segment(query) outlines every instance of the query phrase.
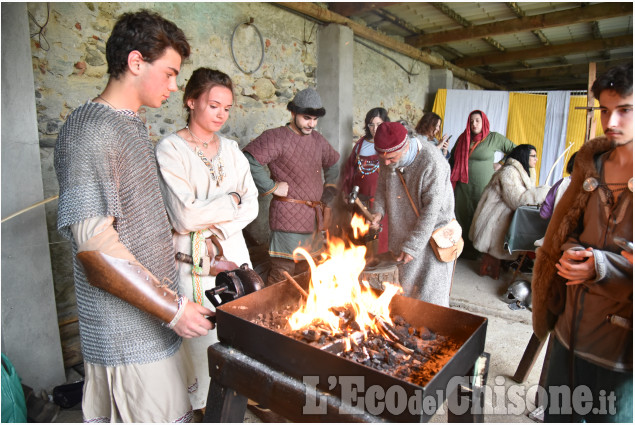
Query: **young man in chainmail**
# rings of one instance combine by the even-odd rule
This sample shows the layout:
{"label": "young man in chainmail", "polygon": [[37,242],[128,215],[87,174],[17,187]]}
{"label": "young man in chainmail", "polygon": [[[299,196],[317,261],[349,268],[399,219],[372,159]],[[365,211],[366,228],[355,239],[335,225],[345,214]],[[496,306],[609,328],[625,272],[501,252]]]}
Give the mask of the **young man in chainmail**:
{"label": "young man in chainmail", "polygon": [[176,79],[182,60],[190,55],[190,47],[183,32],[171,22],[154,13],[141,11],[125,14],[118,20],[106,45],[109,80],[103,93],[79,107],[70,115],[59,134],[55,150],[55,167],[59,182],[58,231],[71,241],[74,260],[74,274],[85,375],[84,394],[82,408],[85,421],[162,422],[189,421],[193,415],[187,392],[195,387],[188,358],[181,348],[181,339],[205,335],[212,326],[207,318],[212,312],[179,294],[171,232],[159,187],[154,149],[145,126],[137,114],[141,106],[157,108],[177,89]]}
{"label": "young man in chainmail", "polygon": [[[320,96],[313,88],[307,88],[297,93],[287,107],[291,114],[291,121],[284,126],[265,131],[244,148],[256,186],[262,196],[273,194],[269,219],[271,234],[269,253],[271,257],[271,267],[267,284],[275,283],[285,279],[283,271],[293,275],[308,268],[305,261],[294,262],[293,251],[299,247],[305,248],[314,259],[323,251],[324,242],[321,231],[324,227],[323,212],[324,205],[332,203],[336,192],[336,182],[339,175],[339,168],[337,164],[340,155],[315,128],[319,118],[325,115]],[[271,175],[264,168],[268,164]]]}

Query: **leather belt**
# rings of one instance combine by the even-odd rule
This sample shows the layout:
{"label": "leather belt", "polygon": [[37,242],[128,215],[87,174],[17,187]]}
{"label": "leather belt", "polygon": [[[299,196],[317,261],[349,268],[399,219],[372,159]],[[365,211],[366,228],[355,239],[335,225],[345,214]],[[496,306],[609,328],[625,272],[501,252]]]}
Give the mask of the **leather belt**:
{"label": "leather belt", "polygon": [[316,215],[318,222],[318,229],[324,230],[324,208],[327,207],[326,204],[320,201],[315,201],[301,200],[285,197],[278,196],[274,195],[274,199],[279,201],[300,204],[310,207],[315,209]]}
{"label": "leather belt", "polygon": [[274,199],[284,202],[288,202],[300,204],[303,204],[312,208],[318,208],[318,207],[322,208],[324,207],[324,203],[317,201],[299,200],[291,198],[286,197],[276,196],[274,194]]}

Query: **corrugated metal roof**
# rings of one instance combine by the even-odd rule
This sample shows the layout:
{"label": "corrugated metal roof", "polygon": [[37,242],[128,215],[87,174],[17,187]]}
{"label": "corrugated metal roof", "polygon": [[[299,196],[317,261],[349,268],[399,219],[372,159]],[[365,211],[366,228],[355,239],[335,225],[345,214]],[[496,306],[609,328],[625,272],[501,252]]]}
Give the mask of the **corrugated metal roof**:
{"label": "corrugated metal roof", "polygon": [[[610,60],[632,58],[632,37],[633,33],[632,2],[629,10],[614,12],[618,16],[601,18],[552,27],[545,27],[533,30],[522,30],[512,33],[494,33],[477,37],[438,43],[422,46],[450,61],[487,55],[518,52],[582,42],[595,42],[595,40],[630,35],[630,45],[620,45],[608,48],[602,46],[594,50],[566,52],[554,57],[512,59],[504,62],[466,66],[485,77],[496,75],[498,83],[502,71],[527,70],[549,67],[587,64],[591,62],[610,65]],[[569,16],[581,16],[585,14],[585,9],[602,11],[610,9],[619,3],[599,2],[524,2],[516,3],[494,2],[449,2],[437,3],[415,2],[403,2],[394,4],[376,3],[340,3],[348,5],[348,17],[388,35],[394,36],[409,42],[408,37],[421,35],[426,36],[441,32],[480,30],[484,24],[495,29],[503,21],[518,22],[520,16],[547,15],[551,13],[563,13]],[[562,89],[586,89],[586,81],[578,78],[572,80],[571,86]],[[546,89],[550,89],[547,74],[540,77]],[[509,85],[519,84],[525,86],[525,81],[509,81]],[[327,3],[329,7],[337,9],[339,3]],[[562,85],[563,77],[558,75],[558,84]]]}

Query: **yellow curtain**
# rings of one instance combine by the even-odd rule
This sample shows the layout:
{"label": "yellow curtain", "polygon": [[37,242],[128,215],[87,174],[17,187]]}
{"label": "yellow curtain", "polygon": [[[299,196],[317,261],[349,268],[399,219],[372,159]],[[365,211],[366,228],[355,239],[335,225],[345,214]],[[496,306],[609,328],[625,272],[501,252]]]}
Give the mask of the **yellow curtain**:
{"label": "yellow curtain", "polygon": [[[573,143],[573,147],[566,153],[564,160],[564,164],[563,177],[567,175],[566,169],[566,165],[571,155],[579,150],[585,142],[587,111],[584,109],[576,109],[576,107],[587,107],[587,96],[571,96],[570,100],[568,121],[567,122],[566,147]],[[594,113],[596,124],[596,137],[604,135],[600,118],[600,111],[596,110]],[[599,106],[599,102],[595,99],[594,106]]]}
{"label": "yellow curtain", "polygon": [[441,117],[442,122],[441,123],[441,129],[440,131],[443,135],[443,122],[445,113],[445,109],[447,94],[447,89],[438,89],[433,106],[432,111]]}
{"label": "yellow curtain", "polygon": [[507,138],[511,140],[517,145],[524,144],[530,144],[536,147],[538,159],[536,166],[536,179],[539,180],[540,176],[541,156],[543,148],[545,121],[546,117],[547,95],[542,95],[510,92],[507,128]]}
{"label": "yellow curtain", "polygon": [[[540,166],[544,140],[544,128],[546,116],[546,108],[547,96],[511,92],[510,99],[508,117],[507,137],[517,144],[527,143],[533,145],[537,148],[538,162],[536,166],[537,182],[539,178]],[[567,175],[566,170],[566,165],[571,155],[579,149],[584,143],[586,124],[586,109],[575,109],[575,107],[585,107],[587,103],[587,96],[571,96],[567,123],[566,146],[572,141],[574,145],[564,157],[563,177]],[[438,89],[433,106],[432,111],[444,119],[447,94],[447,89]],[[595,110],[596,128],[596,137],[604,135],[600,118],[600,110]],[[595,106],[600,106],[596,99]],[[441,130],[443,134],[443,120]]]}

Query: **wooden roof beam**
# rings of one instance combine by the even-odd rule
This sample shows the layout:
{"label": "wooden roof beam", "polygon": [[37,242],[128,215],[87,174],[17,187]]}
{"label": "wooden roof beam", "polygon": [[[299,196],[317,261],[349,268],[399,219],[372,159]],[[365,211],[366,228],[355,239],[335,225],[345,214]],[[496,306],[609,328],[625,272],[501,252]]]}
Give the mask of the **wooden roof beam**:
{"label": "wooden roof beam", "polygon": [[[585,78],[588,76],[589,65],[588,63],[562,66],[555,66],[525,70],[490,73],[489,75],[491,79],[496,79],[500,78],[513,80],[532,79],[532,80],[557,77],[571,77],[572,79]],[[599,74],[614,66],[628,62],[629,58],[601,62],[597,62],[597,70]]]}
{"label": "wooden roof beam", "polygon": [[[371,12],[383,20],[391,23],[413,34],[424,34],[424,32],[400,18],[389,12],[384,9],[378,9]],[[441,50],[454,57],[459,58],[464,57],[464,54],[448,46],[441,45],[436,47],[437,51]],[[431,52],[431,49],[421,49],[430,52]],[[441,55],[447,58],[449,55]]]}
{"label": "wooden roof beam", "polygon": [[387,11],[382,9],[372,10],[372,13],[389,22],[409,32],[414,35],[417,34],[424,34],[424,32],[412,25],[402,19]]}
{"label": "wooden roof beam", "polygon": [[456,59],[454,63],[458,66],[466,68],[523,60],[559,56],[592,51],[611,49],[633,45],[633,35],[624,35],[609,38],[570,43],[558,45],[554,45],[530,49],[513,51],[509,52],[475,56]]}
{"label": "wooden roof beam", "polygon": [[565,78],[556,80],[542,81],[531,80],[519,82],[517,81],[513,81],[507,82],[507,91],[515,91],[519,92],[524,91],[536,91],[545,92],[554,90],[585,91],[587,90],[587,77],[575,78],[577,79]]}
{"label": "wooden roof beam", "polygon": [[355,35],[378,44],[379,45],[434,67],[443,68],[450,70],[456,78],[468,81],[487,89],[492,89],[499,90],[504,89],[502,86],[487,80],[480,75],[472,71],[463,69],[441,58],[373,30],[365,26],[310,2],[275,2],[279,7],[297,12],[304,15],[325,23],[333,23],[349,27]]}
{"label": "wooden roof beam", "polygon": [[[431,5],[454,21],[460,24],[465,28],[469,28],[473,27],[472,23],[467,20],[445,4],[438,2],[432,2]],[[506,50],[500,43],[490,37],[483,37],[483,41],[489,44],[496,49],[502,52]]]}
{"label": "wooden roof beam", "polygon": [[[518,18],[525,17],[526,13],[522,9],[516,2],[506,2],[507,7],[514,12]],[[551,44],[545,34],[540,30],[533,30],[531,31],[542,44],[546,46]]]}
{"label": "wooden roof beam", "polygon": [[330,2],[327,3],[329,10],[334,11],[333,12],[343,16],[348,17],[355,15],[389,6],[400,4],[400,3],[391,2],[373,3],[342,2]]}
{"label": "wooden roof beam", "polygon": [[415,47],[422,47],[484,37],[500,35],[575,24],[633,14],[633,5],[630,1],[624,3],[602,3],[588,6],[550,13],[500,21],[495,23],[474,26],[467,28],[439,32],[422,35],[407,37],[405,41]]}

